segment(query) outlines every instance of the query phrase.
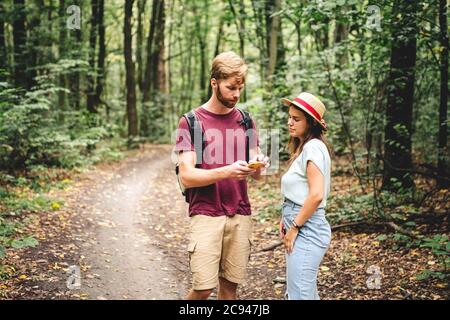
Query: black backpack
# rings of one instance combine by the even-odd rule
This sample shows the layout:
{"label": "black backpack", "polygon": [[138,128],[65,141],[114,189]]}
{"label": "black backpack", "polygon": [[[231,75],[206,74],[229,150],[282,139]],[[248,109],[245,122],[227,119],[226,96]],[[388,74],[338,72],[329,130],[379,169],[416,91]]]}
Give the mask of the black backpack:
{"label": "black backpack", "polygon": [[[195,149],[197,162],[196,167],[202,163],[203,154],[205,147],[206,143],[203,131],[199,121],[196,116],[195,111],[191,110],[183,115],[187,122],[189,127],[191,142],[194,142]],[[249,129],[253,129],[253,121],[248,112],[241,110],[237,108],[237,110],[242,114],[242,120],[238,123],[244,126],[245,133]],[[187,203],[188,201],[187,197],[186,188],[182,184],[179,175],[179,165],[177,162],[175,169],[176,174],[179,186],[184,197]],[[249,152],[250,146],[250,140],[252,137],[253,132],[251,130],[246,137],[246,160],[248,163],[250,156]],[[202,143],[196,143],[196,137],[200,138]]]}

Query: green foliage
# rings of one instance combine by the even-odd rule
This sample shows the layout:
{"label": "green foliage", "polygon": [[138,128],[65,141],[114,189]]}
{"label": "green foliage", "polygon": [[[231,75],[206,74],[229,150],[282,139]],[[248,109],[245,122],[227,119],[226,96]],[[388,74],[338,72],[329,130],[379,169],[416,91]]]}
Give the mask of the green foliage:
{"label": "green foliage", "polygon": [[433,278],[443,280],[448,277],[448,274],[446,274],[442,272],[425,269],[416,275],[416,279],[421,281],[426,280],[430,278]]}
{"label": "green foliage", "polygon": [[[22,218],[24,213],[37,212],[41,212],[59,209],[62,205],[62,202],[56,200],[52,200],[46,197],[39,195],[29,199],[17,194],[11,193],[0,187],[0,199],[3,211],[0,211],[0,259],[4,257],[8,248],[15,249],[38,246],[38,241],[31,236],[28,236],[17,238],[17,233],[23,233],[22,229],[29,223],[29,217]],[[17,184],[23,184],[25,183],[23,179],[18,179]]]}
{"label": "green foliage", "polygon": [[439,256],[446,256],[450,255],[450,243],[447,235],[445,234],[441,234],[443,235],[436,235],[432,238],[428,238],[424,239],[422,245],[421,243],[421,247],[424,247],[432,249],[433,254],[435,254]]}
{"label": "green foliage", "polygon": [[437,258],[441,267],[441,271],[424,270],[421,274],[417,275],[418,279],[425,279],[429,277],[437,278],[442,279],[450,277],[448,271],[450,267],[450,242],[447,234],[438,234],[431,238],[426,238],[422,240],[420,247],[426,248],[430,248],[432,252]]}
{"label": "green foliage", "polygon": [[276,220],[280,218],[281,214],[281,210],[279,202],[274,204],[272,203],[267,205],[260,209],[257,215],[258,219],[261,223],[263,223],[267,220]]}
{"label": "green foliage", "polygon": [[6,254],[6,250],[4,246],[0,245],[0,259],[4,258]]}
{"label": "green foliage", "polygon": [[16,231],[18,229],[23,226],[22,225],[20,222],[9,221],[4,218],[3,219],[0,215],[0,237],[3,237],[1,238],[12,236]]}
{"label": "green foliage", "polygon": [[[414,248],[429,248],[431,252],[436,258],[438,262],[437,264],[438,268],[437,270],[425,269],[421,271],[416,275],[416,279],[421,281],[433,278],[443,280],[450,276],[448,271],[450,266],[450,242],[447,234],[438,234],[431,238],[420,236],[413,238],[410,236],[397,232],[392,234],[382,234],[377,237],[376,240],[381,241],[386,241],[390,240],[392,245],[392,249],[397,250],[402,247],[413,249]],[[415,227],[415,222],[409,221],[413,223],[405,223],[404,226]]]}
{"label": "green foliage", "polygon": [[374,205],[375,205],[373,196],[372,194],[364,195],[353,195],[349,195],[339,196],[331,196],[327,202],[329,209],[327,213],[327,217],[332,224],[337,224],[349,222],[354,222],[366,220],[373,220]]}
{"label": "green foliage", "polygon": [[51,210],[55,208],[60,208],[63,204],[60,200],[50,199],[48,197],[41,195],[37,195],[30,199],[22,197],[19,195],[14,194],[10,194],[9,196],[3,198],[2,202],[5,207],[5,211],[0,213],[1,215],[16,216],[21,216],[25,212],[38,212],[47,211]]}
{"label": "green foliage", "polygon": [[[100,117],[86,112],[75,111],[67,112],[52,110],[51,97],[57,92],[57,88],[53,86],[42,85],[34,90],[22,96],[19,91],[12,89],[4,90],[0,96],[0,170],[11,171],[19,169],[26,169],[39,165],[69,168],[82,165],[87,157],[88,159],[99,142],[115,135],[115,126],[105,125]],[[63,123],[57,121],[58,117],[58,113],[65,118]]]}
{"label": "green foliage", "polygon": [[386,234],[382,234],[378,236],[375,238],[375,239],[379,241],[384,241],[388,239],[388,236]]}
{"label": "green foliage", "polygon": [[10,244],[12,248],[16,249],[20,249],[28,247],[34,247],[38,245],[38,241],[35,238],[28,236],[18,240],[12,240]]}

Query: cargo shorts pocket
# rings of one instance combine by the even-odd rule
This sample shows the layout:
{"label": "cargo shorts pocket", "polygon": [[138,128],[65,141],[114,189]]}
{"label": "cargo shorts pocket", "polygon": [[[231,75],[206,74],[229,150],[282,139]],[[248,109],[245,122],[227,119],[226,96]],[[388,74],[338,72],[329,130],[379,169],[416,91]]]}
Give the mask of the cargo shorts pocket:
{"label": "cargo shorts pocket", "polygon": [[194,266],[192,262],[192,257],[195,251],[197,244],[197,242],[195,241],[191,241],[188,245],[187,252],[188,250],[189,264],[191,271],[195,271],[193,269]]}

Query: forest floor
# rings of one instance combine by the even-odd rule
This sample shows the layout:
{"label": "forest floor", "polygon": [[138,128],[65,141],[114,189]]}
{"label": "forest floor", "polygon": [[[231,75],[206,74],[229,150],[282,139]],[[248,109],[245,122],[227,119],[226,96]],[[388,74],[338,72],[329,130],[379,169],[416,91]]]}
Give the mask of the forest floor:
{"label": "forest floor", "polygon": [[[7,251],[0,263],[0,299],[183,299],[190,285],[187,250],[189,219],[187,215],[187,206],[178,188],[170,156],[171,145],[147,145],[138,150],[129,151],[126,158],[117,162],[100,164],[85,172],[71,175],[69,184],[64,188],[51,190],[46,196],[61,200],[62,205],[53,211],[29,214],[27,226],[20,233],[33,235],[39,242],[38,246]],[[427,248],[393,247],[389,241],[379,241],[379,236],[391,232],[385,226],[367,227],[361,226],[339,229],[334,232],[329,250],[320,268],[318,286],[321,299],[449,299],[449,287],[445,280],[430,277],[424,280],[416,280],[420,270],[437,268],[436,256]],[[278,217],[266,215],[266,207],[281,205],[276,197],[268,197],[267,192],[276,190],[280,176],[274,175],[257,182],[250,182],[250,195],[254,216],[254,244],[249,266],[249,278],[238,290],[239,299],[282,299],[285,286],[284,251],[281,245],[266,251],[261,250],[278,241]],[[439,215],[438,231],[448,233],[448,202],[444,202],[444,215]],[[333,192],[338,192],[354,182],[352,178],[338,177],[333,182]],[[78,288],[71,282],[78,269],[80,273]],[[448,199],[448,192],[443,197]]]}

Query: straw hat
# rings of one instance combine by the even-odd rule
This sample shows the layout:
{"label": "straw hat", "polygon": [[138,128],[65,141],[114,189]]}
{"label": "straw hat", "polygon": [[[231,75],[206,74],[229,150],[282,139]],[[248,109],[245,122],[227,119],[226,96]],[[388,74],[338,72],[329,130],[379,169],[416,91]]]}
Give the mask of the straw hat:
{"label": "straw hat", "polygon": [[302,92],[302,93],[292,100],[292,101],[286,98],[283,98],[282,101],[283,104],[288,107],[292,105],[304,111],[310,115],[314,119],[327,131],[326,123],[323,118],[324,112],[325,114],[326,109],[325,105],[315,96],[311,94],[306,92]]}

